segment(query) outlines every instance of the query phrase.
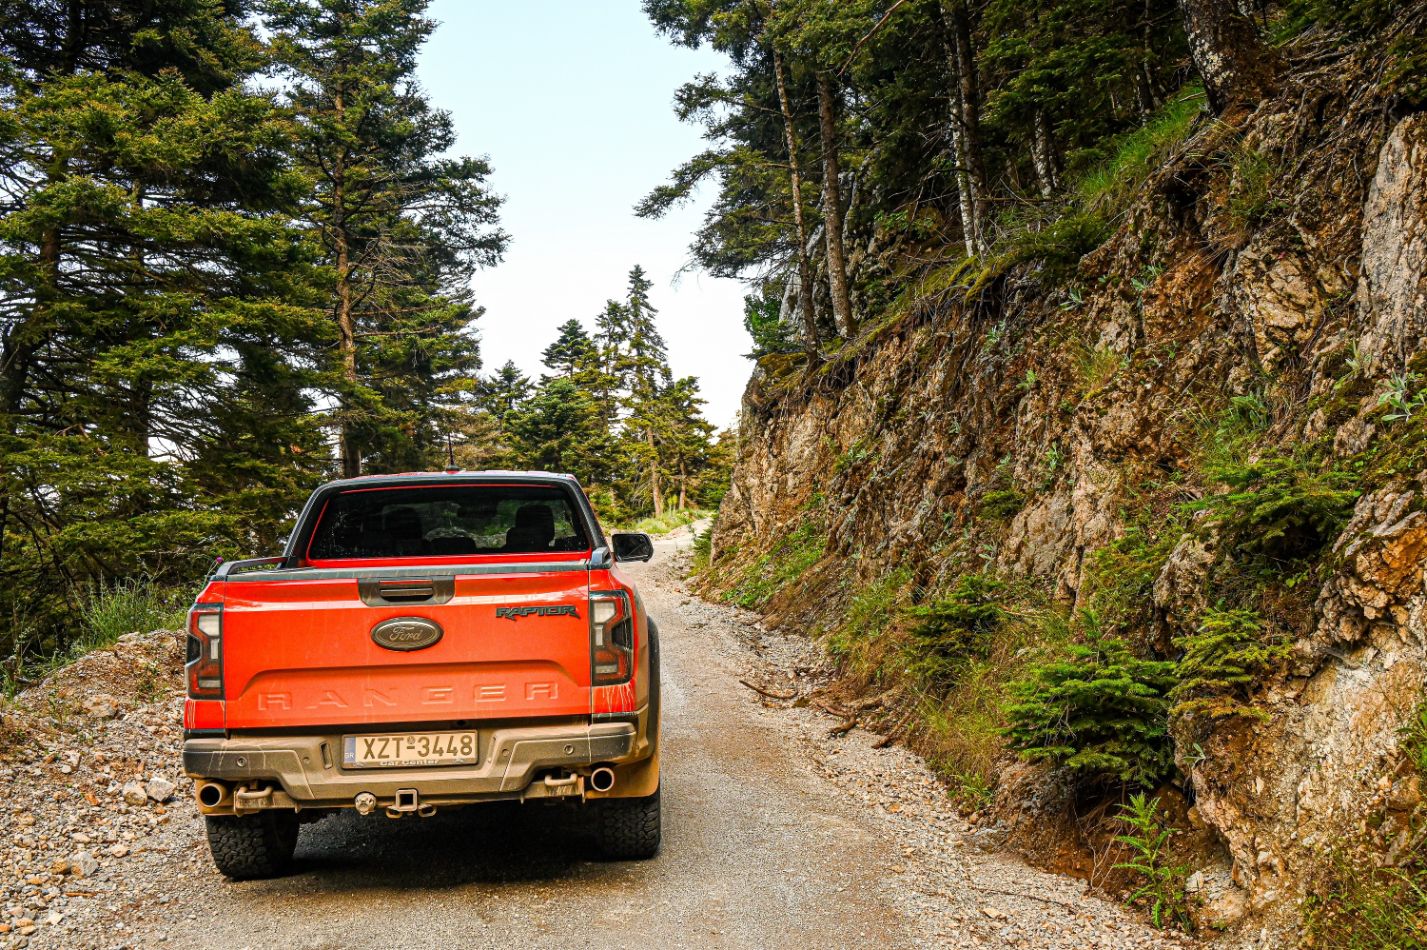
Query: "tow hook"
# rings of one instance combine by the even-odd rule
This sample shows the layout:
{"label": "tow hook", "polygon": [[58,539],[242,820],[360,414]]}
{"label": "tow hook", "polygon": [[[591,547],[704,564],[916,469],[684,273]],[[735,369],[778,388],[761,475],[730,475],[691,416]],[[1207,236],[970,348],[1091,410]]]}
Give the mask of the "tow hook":
{"label": "tow hook", "polygon": [[233,795],[233,807],[236,814],[271,807],[273,792],[271,786],[261,788],[242,788],[235,791]]}
{"label": "tow hook", "polygon": [[365,791],[358,794],[354,800],[354,806],[356,811],[361,815],[366,816],[371,814],[377,806],[377,799],[375,795]]}
{"label": "tow hook", "polygon": [[394,804],[386,808],[387,817],[395,819],[413,813],[424,818],[433,816],[436,812],[436,805],[420,802],[418,789],[398,789],[395,794]]}

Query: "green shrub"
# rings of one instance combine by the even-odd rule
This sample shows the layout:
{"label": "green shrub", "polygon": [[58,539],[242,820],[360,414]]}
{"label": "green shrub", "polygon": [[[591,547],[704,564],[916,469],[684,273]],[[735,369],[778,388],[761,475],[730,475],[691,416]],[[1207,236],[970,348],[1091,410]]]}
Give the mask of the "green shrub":
{"label": "green shrub", "polygon": [[1069,645],[1063,657],[1033,665],[1026,677],[1010,685],[1011,702],[1006,709],[1008,742],[1026,759],[1066,766],[1092,781],[1112,780],[1150,788],[1172,772],[1172,752],[1168,732],[1169,692],[1174,684],[1174,663],[1141,658],[1121,639],[1101,634],[1097,617],[1087,611],[1080,616],[1085,642]]}
{"label": "green shrub", "polygon": [[962,576],[947,597],[911,609],[908,613],[916,621],[910,632],[907,670],[936,690],[945,690],[958,682],[971,661],[985,656],[990,638],[1007,616],[998,600],[1006,594],[1004,582],[986,575],[973,574]]}
{"label": "green shrub", "polygon": [[794,531],[783,537],[774,547],[746,569],[739,581],[725,598],[743,608],[760,609],[777,593],[820,561],[825,551],[826,537],[820,526],[812,518],[805,518]]}
{"label": "green shrub", "polygon": [[1205,613],[1196,632],[1175,639],[1175,644],[1184,651],[1178,667],[1178,682],[1170,693],[1174,714],[1212,720],[1234,717],[1267,718],[1264,712],[1249,703],[1249,694],[1262,673],[1287,657],[1290,647],[1285,641],[1268,638],[1262,619],[1254,610],[1209,608]]}
{"label": "green shrub", "polygon": [[1108,631],[1141,639],[1154,620],[1153,585],[1183,533],[1182,520],[1174,513],[1154,521],[1146,513],[1141,513],[1126,528],[1123,535],[1089,554],[1085,586],[1087,601]]}
{"label": "green shrub", "polygon": [[1124,834],[1116,836],[1116,841],[1130,849],[1131,860],[1118,863],[1113,867],[1131,872],[1139,882],[1128,898],[1131,904],[1148,904],[1153,923],[1160,928],[1176,922],[1187,931],[1192,929],[1186,901],[1185,883],[1188,870],[1186,866],[1169,863],[1170,842],[1175,830],[1160,818],[1160,798],[1149,799],[1142,793],[1133,796],[1116,818],[1130,829]]}
{"label": "green shrub", "polygon": [[710,564],[712,549],[712,538],[713,526],[712,524],[694,536],[692,544],[692,558],[691,573],[699,574],[707,570]]}
{"label": "green shrub", "polygon": [[71,647],[70,655],[75,656],[110,645],[126,634],[161,629],[184,629],[189,599],[182,591],[160,588],[147,578],[109,583],[101,582],[79,593],[77,599],[82,632]]}
{"label": "green shrub", "polygon": [[1312,447],[1301,447],[1287,454],[1272,452],[1248,461],[1230,460],[1209,465],[1206,474],[1210,480],[1227,486],[1228,491],[1211,495],[1189,505],[1188,510],[1203,510],[1209,515],[1205,525],[1218,531],[1228,550],[1268,562],[1300,562],[1316,554],[1335,537],[1346,522],[1361,491],[1359,478],[1351,472],[1322,461]]}

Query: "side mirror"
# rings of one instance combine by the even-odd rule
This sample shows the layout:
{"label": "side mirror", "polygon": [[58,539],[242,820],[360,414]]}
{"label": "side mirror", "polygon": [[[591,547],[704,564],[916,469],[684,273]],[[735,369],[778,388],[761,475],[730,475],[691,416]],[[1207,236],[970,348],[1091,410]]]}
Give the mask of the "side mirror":
{"label": "side mirror", "polygon": [[654,554],[653,542],[647,533],[616,533],[611,536],[615,560],[621,562],[641,561],[646,562],[650,560]]}

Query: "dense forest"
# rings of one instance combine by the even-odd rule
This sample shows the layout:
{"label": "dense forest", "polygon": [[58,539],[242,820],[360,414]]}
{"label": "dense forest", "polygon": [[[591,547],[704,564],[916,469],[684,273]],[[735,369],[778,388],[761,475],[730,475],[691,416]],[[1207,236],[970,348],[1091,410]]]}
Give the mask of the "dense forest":
{"label": "dense forest", "polygon": [[634,268],[626,300],[609,302],[590,335],[572,320],[545,354],[550,375],[533,384],[510,365],[483,376],[471,283],[476,270],[498,264],[508,243],[486,158],[454,156],[452,118],[427,100],[416,77],[416,55],[433,28],[424,0],[36,0],[0,4],[0,419],[0,655],[9,687],[26,678],[25,668],[83,641],[93,610],[129,609],[135,626],[180,608],[212,559],[272,552],[308,491],[327,478],[462,465],[561,468],[587,481],[606,515],[619,521],[716,500],[721,449],[701,416],[697,382],[670,375],[646,275]]}

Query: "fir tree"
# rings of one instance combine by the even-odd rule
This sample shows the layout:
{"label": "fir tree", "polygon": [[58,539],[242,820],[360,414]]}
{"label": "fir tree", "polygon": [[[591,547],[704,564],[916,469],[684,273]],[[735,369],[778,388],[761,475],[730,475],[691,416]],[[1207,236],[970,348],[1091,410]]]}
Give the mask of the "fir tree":
{"label": "fir tree", "polygon": [[339,342],[329,372],[342,472],[350,478],[369,466],[401,469],[435,458],[452,402],[472,389],[479,360],[469,326],[479,313],[470,302],[469,281],[474,268],[498,262],[507,240],[497,226],[499,200],[485,187],[490,168],[483,159],[439,157],[455,142],[449,114],[432,108],[413,80],[417,52],[434,25],[423,16],[427,0],[267,0],[265,7],[276,53],[289,85],[288,97],[301,129],[299,155],[313,187],[304,211],[322,247],[329,309]]}

